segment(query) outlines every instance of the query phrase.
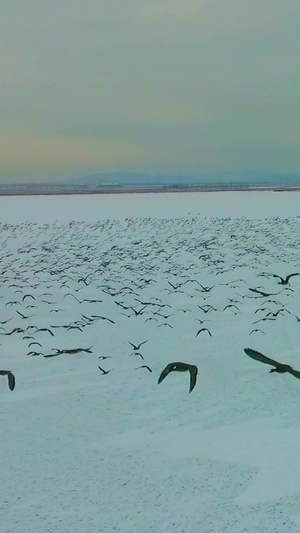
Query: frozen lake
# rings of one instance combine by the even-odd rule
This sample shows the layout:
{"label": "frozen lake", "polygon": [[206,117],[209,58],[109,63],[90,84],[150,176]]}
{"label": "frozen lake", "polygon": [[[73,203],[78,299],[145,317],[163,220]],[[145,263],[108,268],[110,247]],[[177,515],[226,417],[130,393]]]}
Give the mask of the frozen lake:
{"label": "frozen lake", "polygon": [[[16,389],[9,391],[6,376],[0,376],[1,533],[166,533],[283,533],[300,531],[300,380],[288,373],[268,373],[272,367],[247,357],[243,349],[249,347],[300,371],[299,343],[300,333],[300,276],[295,275],[285,284],[278,278],[300,273],[300,193],[249,192],[134,194],[95,196],[0,197],[1,246],[0,261],[0,369],[12,371],[16,379]],[[158,385],[158,377],[167,364],[178,361],[198,366],[196,388],[189,394],[189,372],[172,372]]]}
{"label": "frozen lake", "polygon": [[143,217],[147,216],[156,217],[173,217],[193,215],[200,213],[201,216],[237,216],[235,217],[246,216],[250,218],[261,217],[286,216],[296,216],[300,214],[300,192],[231,192],[195,193],[165,193],[92,195],[50,196],[0,197],[0,214],[2,221],[19,223],[24,221],[41,222],[52,222],[56,220],[60,222],[68,222],[73,219],[93,222],[103,218]]}

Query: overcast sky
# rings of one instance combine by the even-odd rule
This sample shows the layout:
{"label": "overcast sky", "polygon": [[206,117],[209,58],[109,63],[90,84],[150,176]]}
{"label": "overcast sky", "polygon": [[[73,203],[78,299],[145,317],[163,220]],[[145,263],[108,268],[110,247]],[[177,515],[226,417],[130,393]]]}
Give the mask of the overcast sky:
{"label": "overcast sky", "polygon": [[300,3],[295,0],[62,0],[2,0],[0,24],[1,117],[0,124],[0,182],[52,181],[106,171],[140,171],[154,173],[176,172],[185,173],[256,170],[300,173]]}

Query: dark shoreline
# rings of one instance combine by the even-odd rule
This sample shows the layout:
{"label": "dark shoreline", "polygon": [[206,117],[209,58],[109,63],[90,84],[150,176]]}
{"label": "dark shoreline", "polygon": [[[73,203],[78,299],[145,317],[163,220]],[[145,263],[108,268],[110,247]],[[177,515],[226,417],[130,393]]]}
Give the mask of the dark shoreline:
{"label": "dark shoreline", "polygon": [[62,195],[82,195],[105,194],[120,194],[155,193],[163,193],[202,192],[206,193],[213,192],[245,192],[264,191],[283,192],[300,191],[300,185],[286,186],[273,185],[251,186],[219,186],[198,186],[176,187],[114,187],[110,188],[98,187],[59,187],[54,186],[46,187],[7,186],[0,186],[0,196],[29,196]]}

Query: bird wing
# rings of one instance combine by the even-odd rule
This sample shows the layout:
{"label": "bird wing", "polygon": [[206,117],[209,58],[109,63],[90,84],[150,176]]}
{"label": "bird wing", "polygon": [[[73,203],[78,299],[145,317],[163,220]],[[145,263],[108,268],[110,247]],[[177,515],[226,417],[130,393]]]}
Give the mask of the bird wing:
{"label": "bird wing", "polygon": [[294,276],[298,276],[300,274],[298,273],[293,273],[291,274],[286,277],[286,278],[287,283],[289,279]]}
{"label": "bird wing", "polygon": [[288,370],[289,373],[295,377],[299,379],[300,379],[300,372],[292,368]]}
{"label": "bird wing", "polygon": [[[144,341],[139,344],[139,348],[140,347],[144,344],[148,342],[147,340]],[[170,314],[169,316],[171,316]]]}
{"label": "bird wing", "polygon": [[281,276],[273,274],[272,277],[274,277],[279,278],[283,283],[284,279],[284,278],[281,277]]}
{"label": "bird wing", "polygon": [[244,349],[245,353],[253,359],[254,359],[263,363],[272,365],[276,367],[280,367],[282,364],[272,359],[267,357],[261,353],[255,350],[249,348],[245,348],[247,349]]}
{"label": "bird wing", "polygon": [[15,387],[15,377],[13,373],[12,372],[8,372],[8,384],[11,391],[13,391]]}
{"label": "bird wing", "polygon": [[152,373],[152,369],[148,366],[147,365],[143,365],[140,367],[138,368],[145,368],[150,372]]}
{"label": "bird wing", "polygon": [[263,296],[268,296],[271,294],[268,294],[262,291],[256,290],[258,289],[249,288],[250,291],[260,294]]}
{"label": "bird wing", "polygon": [[171,370],[174,365],[174,363],[171,363],[167,365],[161,373],[158,379],[158,384],[162,382],[167,376]]}
{"label": "bird wing", "polygon": [[195,365],[191,366],[189,370],[190,374],[190,386],[189,393],[191,393],[194,388],[196,384],[197,378],[198,369]]}

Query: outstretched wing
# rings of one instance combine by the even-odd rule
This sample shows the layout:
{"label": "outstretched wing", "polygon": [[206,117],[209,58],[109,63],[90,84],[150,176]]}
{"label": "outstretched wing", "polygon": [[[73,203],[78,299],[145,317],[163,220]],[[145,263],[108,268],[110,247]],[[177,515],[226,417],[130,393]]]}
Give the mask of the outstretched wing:
{"label": "outstretched wing", "polygon": [[244,351],[247,355],[251,357],[251,358],[266,364],[272,365],[276,367],[280,367],[282,364],[272,359],[267,357],[261,353],[255,350],[248,348],[244,349]]}
{"label": "outstretched wing", "polygon": [[189,393],[191,393],[194,388],[196,384],[197,379],[198,369],[197,367],[193,365],[189,370],[190,374],[190,386]]}
{"label": "outstretched wing", "polygon": [[8,372],[8,384],[11,391],[13,391],[15,387],[15,377],[13,373],[12,372]]}
{"label": "outstretched wing", "polygon": [[139,348],[144,344],[148,342],[146,339],[145,341],[144,341],[139,344]]}
{"label": "outstretched wing", "polygon": [[273,294],[270,293],[266,293],[262,291],[256,289],[250,288],[248,289],[251,291],[257,293],[265,297],[267,297]]}
{"label": "outstretched wing", "polygon": [[300,372],[296,370],[295,371],[292,367],[292,369],[289,369],[288,372],[295,377],[299,379],[300,379]]}
{"label": "outstretched wing", "polygon": [[273,274],[272,277],[278,278],[283,282],[284,282],[284,278],[281,277],[281,276]]}
{"label": "outstretched wing", "polygon": [[161,373],[158,379],[158,384],[162,382],[167,376],[171,370],[174,365],[174,363],[171,363],[167,365]]}
{"label": "outstretched wing", "polygon": [[293,273],[291,274],[286,277],[286,281],[288,282],[290,278],[294,276],[298,276],[300,274],[298,273]]}

